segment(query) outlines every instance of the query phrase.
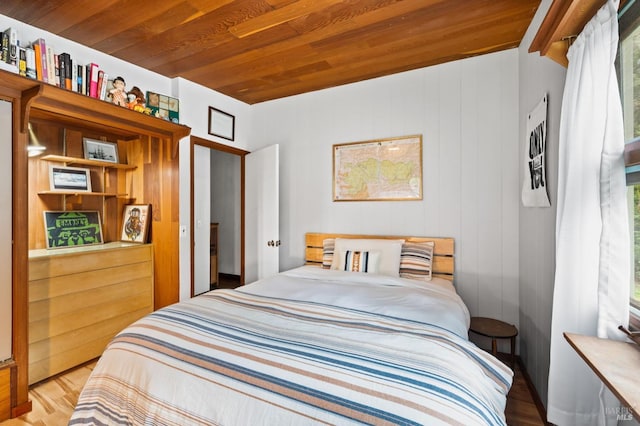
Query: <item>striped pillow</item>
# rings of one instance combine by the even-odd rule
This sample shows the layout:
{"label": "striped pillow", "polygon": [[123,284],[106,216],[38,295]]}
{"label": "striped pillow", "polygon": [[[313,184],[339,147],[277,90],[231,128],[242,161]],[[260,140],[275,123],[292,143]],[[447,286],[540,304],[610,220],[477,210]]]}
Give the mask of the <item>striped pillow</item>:
{"label": "striped pillow", "polygon": [[353,251],[349,250],[345,252],[343,263],[342,261],[344,271],[354,272],[377,273],[377,263],[379,256],[379,252],[359,251]]}
{"label": "striped pillow", "polygon": [[432,277],[432,262],[434,247],[434,242],[422,242],[418,243],[412,242],[405,242],[402,246],[400,264],[400,277],[417,280],[426,281],[430,281]]}
{"label": "striped pillow", "polygon": [[330,269],[332,264],[333,260],[335,245],[335,238],[323,239],[323,245],[322,268],[325,269]]}

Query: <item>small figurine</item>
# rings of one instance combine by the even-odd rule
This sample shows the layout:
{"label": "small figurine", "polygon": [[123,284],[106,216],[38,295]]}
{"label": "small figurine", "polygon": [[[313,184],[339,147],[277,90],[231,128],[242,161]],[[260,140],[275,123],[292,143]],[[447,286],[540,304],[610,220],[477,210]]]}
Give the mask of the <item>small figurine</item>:
{"label": "small figurine", "polygon": [[117,105],[127,107],[127,94],[125,90],[125,81],[120,75],[113,80],[113,84],[114,88],[109,91],[113,103]]}
{"label": "small figurine", "polygon": [[128,101],[128,105],[127,103],[128,108],[140,112],[145,112],[145,98],[143,93],[136,85],[127,93]]}

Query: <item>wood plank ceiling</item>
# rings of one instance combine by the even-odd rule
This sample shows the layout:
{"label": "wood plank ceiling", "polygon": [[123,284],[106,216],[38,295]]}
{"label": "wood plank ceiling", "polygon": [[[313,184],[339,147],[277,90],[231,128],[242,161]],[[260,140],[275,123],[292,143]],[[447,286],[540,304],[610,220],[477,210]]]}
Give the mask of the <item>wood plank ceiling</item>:
{"label": "wood plank ceiling", "polygon": [[260,0],[56,0],[1,0],[0,13],[169,77],[182,77],[247,103],[251,104],[368,79],[506,49],[518,46],[541,0]]}

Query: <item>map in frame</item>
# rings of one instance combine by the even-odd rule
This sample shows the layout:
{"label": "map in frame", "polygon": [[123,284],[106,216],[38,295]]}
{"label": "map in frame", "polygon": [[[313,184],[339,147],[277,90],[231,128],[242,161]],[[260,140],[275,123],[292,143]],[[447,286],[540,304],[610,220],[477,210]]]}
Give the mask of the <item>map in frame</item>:
{"label": "map in frame", "polygon": [[333,145],[333,201],[342,201],[422,200],[422,135],[408,136]]}

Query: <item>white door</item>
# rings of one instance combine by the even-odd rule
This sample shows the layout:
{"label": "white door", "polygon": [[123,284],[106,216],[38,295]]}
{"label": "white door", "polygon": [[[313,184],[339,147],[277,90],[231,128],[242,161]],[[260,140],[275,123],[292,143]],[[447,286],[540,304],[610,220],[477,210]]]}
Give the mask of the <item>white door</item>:
{"label": "white door", "polygon": [[194,145],[193,183],[194,203],[193,201],[194,229],[194,283],[193,296],[201,294],[210,290],[210,221],[211,199],[211,172],[210,149],[199,145]]}
{"label": "white door", "polygon": [[246,155],[245,160],[245,283],[248,284],[254,281],[274,275],[279,272],[279,146],[275,144]]}
{"label": "white door", "polygon": [[12,104],[6,101],[0,100],[0,198],[10,202],[4,202],[0,208],[0,362],[10,358],[12,354],[12,262],[12,210],[11,206],[12,188]]}

